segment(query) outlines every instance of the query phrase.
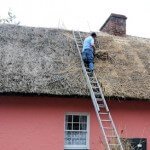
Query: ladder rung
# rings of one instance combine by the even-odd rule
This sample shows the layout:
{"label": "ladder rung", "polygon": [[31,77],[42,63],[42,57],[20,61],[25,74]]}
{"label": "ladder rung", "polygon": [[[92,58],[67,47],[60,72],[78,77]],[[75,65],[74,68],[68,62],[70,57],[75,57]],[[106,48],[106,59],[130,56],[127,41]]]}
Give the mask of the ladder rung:
{"label": "ladder rung", "polygon": [[103,127],[104,129],[109,130],[115,130],[113,128],[109,127]]}
{"label": "ladder rung", "polygon": [[100,113],[98,114],[104,115],[108,115],[110,113]]}
{"label": "ladder rung", "polygon": [[92,75],[90,71],[86,71],[89,78],[90,75]]}
{"label": "ladder rung", "polygon": [[98,101],[96,102],[99,102],[104,101],[102,100],[104,99],[100,98],[95,99]]}
{"label": "ladder rung", "polygon": [[101,95],[98,94],[94,96],[97,98],[95,99],[100,98],[101,98]]}
{"label": "ladder rung", "polygon": [[109,136],[105,136],[108,138],[117,138],[117,136],[111,136],[113,135]]}
{"label": "ladder rung", "polygon": [[97,89],[93,89],[93,92],[101,92]]}
{"label": "ladder rung", "polygon": [[96,78],[92,76],[88,77],[91,79],[95,79]]}
{"label": "ladder rung", "polygon": [[86,69],[87,73],[91,73],[92,72],[88,69]]}
{"label": "ladder rung", "polygon": [[111,146],[117,146],[117,147],[121,145],[119,144],[108,144]]}
{"label": "ladder rung", "polygon": [[81,44],[78,42],[77,43],[77,44],[79,48]]}
{"label": "ladder rung", "polygon": [[95,79],[95,77],[91,76],[93,77],[88,77],[91,79]]}
{"label": "ladder rung", "polygon": [[91,82],[93,84],[97,84],[97,82],[93,82],[95,81]]}
{"label": "ladder rung", "polygon": [[[89,78],[89,79],[91,82],[95,82],[95,79],[93,78]],[[95,92],[96,92],[96,91],[95,90]]]}
{"label": "ladder rung", "polygon": [[99,89],[99,87],[95,87],[97,86],[93,87],[95,86],[91,87],[94,89]]}
{"label": "ladder rung", "polygon": [[91,74],[91,71],[87,71],[88,74]]}
{"label": "ladder rung", "polygon": [[96,94],[101,95],[100,91],[96,92],[95,90],[94,94]]}
{"label": "ladder rung", "polygon": [[89,69],[91,68],[85,67],[85,69]]}
{"label": "ladder rung", "polygon": [[[96,84],[98,82],[93,81],[95,80],[90,80],[89,78],[90,83]],[[92,74],[90,71],[91,74],[88,74],[88,77],[92,76]]]}
{"label": "ladder rung", "polygon": [[99,87],[97,86],[92,86],[92,89],[95,90],[99,90]]}
{"label": "ladder rung", "polygon": [[87,74],[91,74],[91,71],[86,69]]}
{"label": "ladder rung", "polygon": [[[95,79],[89,79],[91,84],[91,82],[94,84],[96,84]],[[100,92],[98,91],[92,91],[95,92]]]}
{"label": "ladder rung", "polygon": [[111,122],[111,120],[100,120],[103,122]]}
{"label": "ladder rung", "polygon": [[99,104],[97,105],[101,108],[104,108],[106,106],[103,104]]}
{"label": "ladder rung", "polygon": [[87,72],[91,70],[90,69],[86,67],[85,68]]}
{"label": "ladder rung", "polygon": [[92,74],[91,71],[87,71],[86,70],[87,74]]}
{"label": "ladder rung", "polygon": [[89,68],[87,64],[84,64],[85,68],[85,69],[89,70]]}

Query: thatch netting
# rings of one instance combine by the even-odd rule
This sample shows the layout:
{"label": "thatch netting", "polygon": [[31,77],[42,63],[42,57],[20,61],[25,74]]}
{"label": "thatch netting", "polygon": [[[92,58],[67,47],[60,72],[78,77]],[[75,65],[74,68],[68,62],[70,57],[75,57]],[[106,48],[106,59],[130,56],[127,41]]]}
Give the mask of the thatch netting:
{"label": "thatch netting", "polygon": [[[79,55],[72,37],[72,33],[68,31],[55,29],[26,27],[9,25],[1,25],[0,28],[0,89],[0,93],[7,92],[36,93],[42,94],[65,95],[89,95],[85,80],[82,72]],[[150,40],[136,37],[115,37],[100,32],[97,41],[97,49],[95,63],[95,71],[99,80],[102,84],[106,96],[127,97],[143,99],[150,99]]]}

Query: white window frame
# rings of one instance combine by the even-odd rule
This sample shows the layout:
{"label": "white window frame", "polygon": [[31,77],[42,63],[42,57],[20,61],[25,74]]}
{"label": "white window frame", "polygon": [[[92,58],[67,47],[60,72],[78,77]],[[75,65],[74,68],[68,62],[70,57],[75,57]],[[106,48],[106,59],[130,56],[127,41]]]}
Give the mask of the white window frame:
{"label": "white window frame", "polygon": [[[89,131],[90,127],[90,117],[89,113],[83,113],[77,112],[79,113],[70,112],[72,113],[66,113],[64,117],[64,149],[89,149],[89,137],[90,129]],[[86,139],[87,139],[85,147],[84,145],[65,145],[65,130],[66,132],[65,127],[66,122],[65,118],[66,120],[66,115],[76,115],[83,116],[87,116],[87,132]]]}

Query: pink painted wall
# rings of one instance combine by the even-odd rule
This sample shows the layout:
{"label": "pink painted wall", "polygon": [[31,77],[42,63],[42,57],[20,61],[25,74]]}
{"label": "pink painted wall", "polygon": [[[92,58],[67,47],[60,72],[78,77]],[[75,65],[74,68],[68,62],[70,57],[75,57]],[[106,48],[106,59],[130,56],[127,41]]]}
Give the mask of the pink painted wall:
{"label": "pink painted wall", "polygon": [[128,138],[147,138],[147,149],[149,150],[150,148],[150,102],[146,101],[120,101],[114,102],[116,101],[109,101],[109,107],[114,121],[117,127],[118,131],[121,136],[121,137]]}
{"label": "pink painted wall", "polygon": [[93,110],[90,100],[83,100],[75,98],[69,99],[71,98],[39,97],[0,97],[0,150],[63,150],[64,146],[64,117],[66,112],[88,112],[90,115],[90,128],[91,126],[90,137],[91,141],[90,146],[92,150],[97,150],[100,146],[99,135],[98,124],[95,124],[96,117]]}
{"label": "pink painted wall", "polygon": [[[90,114],[90,150],[95,150],[104,149],[101,142],[99,128],[93,108],[91,101],[88,99],[80,98],[67,98],[45,97],[8,97],[1,96],[0,99],[0,150],[63,150],[64,144],[64,119],[65,113],[70,112],[85,112]],[[147,138],[149,144],[150,138],[150,121],[149,117],[150,111],[150,103],[146,102],[126,102],[110,101],[109,104],[112,115],[118,128],[119,133],[124,137],[130,137],[128,138],[136,137],[140,137]]]}

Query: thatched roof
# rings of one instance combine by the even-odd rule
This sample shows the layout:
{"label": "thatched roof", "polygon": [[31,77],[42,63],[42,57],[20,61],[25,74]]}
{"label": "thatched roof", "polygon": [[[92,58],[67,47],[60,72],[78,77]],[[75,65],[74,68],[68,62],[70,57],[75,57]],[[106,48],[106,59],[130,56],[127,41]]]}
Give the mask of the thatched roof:
{"label": "thatched roof", "polygon": [[[146,39],[142,38],[127,36],[129,37],[116,37],[108,35],[104,36],[100,36],[99,41],[100,39],[100,52],[98,52],[96,62],[96,72],[100,81],[101,81],[106,93],[106,95],[126,98],[126,97],[142,99],[150,99],[150,39]],[[102,57],[106,55],[108,57]]]}
{"label": "thatched roof", "polygon": [[[31,93],[55,95],[76,95],[80,96],[89,95],[85,80],[82,72],[79,55],[74,42],[71,32],[63,30],[43,28],[26,27],[10,25],[0,25],[0,93],[8,93],[12,92],[17,93]],[[115,37],[100,32],[98,38],[97,52],[95,62],[95,71],[99,80],[102,84],[106,96],[123,97],[150,99],[150,53],[150,39],[146,39],[134,37]]]}

